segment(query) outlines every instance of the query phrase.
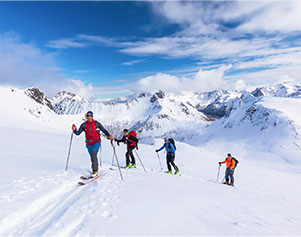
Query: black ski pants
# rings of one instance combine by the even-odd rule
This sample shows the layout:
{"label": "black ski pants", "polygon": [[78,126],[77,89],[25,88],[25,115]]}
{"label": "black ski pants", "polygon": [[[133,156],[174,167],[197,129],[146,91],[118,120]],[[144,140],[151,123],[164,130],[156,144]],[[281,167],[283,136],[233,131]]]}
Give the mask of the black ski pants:
{"label": "black ski pants", "polygon": [[167,159],[167,163],[168,171],[172,171],[171,164],[175,170],[176,172],[178,169],[178,168],[174,162],[175,158],[175,154],[172,152],[168,152],[166,157]]}
{"label": "black ski pants", "polygon": [[135,158],[133,154],[133,150],[135,149],[135,146],[129,146],[127,151],[125,155],[126,157],[126,165],[129,165],[130,163],[132,164],[136,164],[135,162]]}

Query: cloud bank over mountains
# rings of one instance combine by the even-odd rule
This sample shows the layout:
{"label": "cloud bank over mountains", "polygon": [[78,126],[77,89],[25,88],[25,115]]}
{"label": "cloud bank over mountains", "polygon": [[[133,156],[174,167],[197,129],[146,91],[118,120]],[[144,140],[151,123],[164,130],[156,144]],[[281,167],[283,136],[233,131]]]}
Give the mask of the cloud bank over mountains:
{"label": "cloud bank over mountains", "polygon": [[[156,27],[163,29],[166,25],[174,25],[173,31],[160,36],[131,38],[125,37],[113,37],[79,33],[75,35],[55,40],[49,40],[43,47],[33,42],[26,42],[17,34],[13,32],[0,34],[0,81],[2,85],[10,85],[23,87],[36,85],[50,96],[61,90],[68,90],[90,100],[100,94],[106,94],[111,91],[115,93],[161,90],[172,92],[178,92],[183,90],[200,92],[221,89],[243,89],[249,85],[260,85],[280,81],[290,80],[301,81],[301,67],[301,2],[296,1],[282,2],[246,2],[242,1],[230,2],[178,2],[169,1],[165,2],[146,2],[156,22]],[[151,61],[152,57],[161,58],[165,60],[176,60],[185,58],[194,59],[195,65],[191,71],[181,74],[168,70],[158,70],[147,75],[136,78],[134,82],[130,82],[119,79],[119,85],[97,86],[84,79],[84,74],[93,70],[83,68],[77,70],[78,77],[70,77],[65,69],[61,67],[59,61],[60,53],[71,48],[76,49],[84,49],[90,47],[106,47],[125,55],[133,57],[133,59],[119,63],[122,68],[142,65],[146,61]]]}

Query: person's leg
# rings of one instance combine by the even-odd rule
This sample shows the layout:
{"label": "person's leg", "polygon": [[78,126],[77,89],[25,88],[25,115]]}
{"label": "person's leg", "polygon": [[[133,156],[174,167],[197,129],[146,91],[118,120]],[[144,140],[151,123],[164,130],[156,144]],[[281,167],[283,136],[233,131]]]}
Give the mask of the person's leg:
{"label": "person's leg", "polygon": [[167,160],[167,165],[168,171],[172,172],[171,171],[171,163],[170,165],[171,161],[171,157],[169,153],[168,153],[166,158]]}
{"label": "person's leg", "polygon": [[131,161],[130,161],[132,164],[133,165],[137,164],[135,162],[135,158],[133,154],[134,147],[130,147],[129,150],[129,155],[131,159]]}
{"label": "person's leg", "polygon": [[98,170],[98,162],[97,153],[99,150],[100,146],[100,142],[98,142],[92,145],[88,145],[88,143],[86,146],[90,155],[92,166],[91,164],[92,171],[97,172]]}
{"label": "person's leg", "polygon": [[228,168],[227,167],[225,175],[225,179],[227,184],[229,183],[229,173],[230,169]]}
{"label": "person's leg", "polygon": [[91,166],[93,171],[96,172],[98,171],[98,162],[97,155],[96,151],[92,151],[91,154],[91,158],[92,166]]}
{"label": "person's leg", "polygon": [[170,162],[173,167],[174,167],[175,171],[178,171],[178,168],[174,162],[175,158],[175,156],[173,153],[171,156],[171,162]]}
{"label": "person's leg", "polygon": [[234,170],[231,170],[229,173],[230,178],[232,186],[234,183]]}
{"label": "person's leg", "polygon": [[130,156],[129,151],[128,149],[125,155],[126,157],[126,166],[129,166],[130,165],[130,161],[129,156]]}

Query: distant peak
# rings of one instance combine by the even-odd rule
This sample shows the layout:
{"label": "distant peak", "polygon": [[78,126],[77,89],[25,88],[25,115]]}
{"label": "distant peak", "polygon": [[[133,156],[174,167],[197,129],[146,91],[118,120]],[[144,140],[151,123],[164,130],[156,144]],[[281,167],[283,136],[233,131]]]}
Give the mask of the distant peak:
{"label": "distant peak", "polygon": [[52,105],[51,103],[46,97],[42,91],[35,87],[31,87],[33,88],[29,88],[23,92],[27,95],[27,96],[34,100],[38,103],[44,105],[46,105],[49,109],[54,110]]}

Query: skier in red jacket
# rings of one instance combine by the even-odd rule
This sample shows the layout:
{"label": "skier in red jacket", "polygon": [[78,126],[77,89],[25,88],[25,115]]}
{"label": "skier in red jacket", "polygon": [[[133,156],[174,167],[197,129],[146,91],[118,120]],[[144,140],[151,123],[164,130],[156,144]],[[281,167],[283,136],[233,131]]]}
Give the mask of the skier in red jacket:
{"label": "skier in red jacket", "polygon": [[98,172],[98,163],[97,154],[99,150],[101,143],[100,133],[99,130],[103,132],[111,141],[113,138],[109,133],[99,122],[94,120],[93,117],[93,112],[90,111],[86,113],[86,117],[87,121],[81,124],[80,128],[77,131],[76,125],[73,124],[72,127],[74,134],[79,135],[84,131],[85,131],[86,142],[86,146],[91,158],[92,166],[92,176],[96,176]]}

